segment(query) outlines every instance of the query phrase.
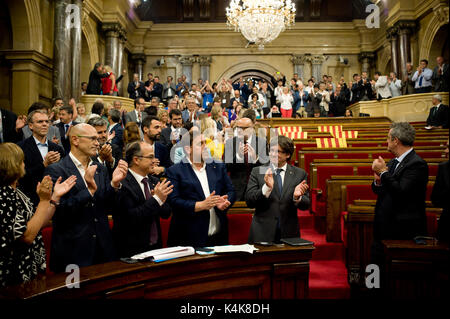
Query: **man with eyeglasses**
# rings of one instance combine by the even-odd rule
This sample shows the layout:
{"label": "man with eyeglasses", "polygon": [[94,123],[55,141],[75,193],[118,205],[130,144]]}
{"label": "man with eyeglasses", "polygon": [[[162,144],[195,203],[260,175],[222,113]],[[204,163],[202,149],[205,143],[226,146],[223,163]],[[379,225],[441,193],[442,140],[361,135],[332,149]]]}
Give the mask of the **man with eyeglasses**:
{"label": "man with eyeglasses", "polygon": [[250,174],[253,168],[261,165],[268,160],[267,154],[268,152],[265,138],[261,138],[257,136],[254,127],[254,122],[249,118],[244,116],[244,117],[238,120],[235,128],[234,137],[226,141],[224,152],[224,161],[236,192],[237,201],[245,201],[245,194]]}
{"label": "man with eyeglasses", "polygon": [[133,142],[127,146],[125,156],[129,169],[126,177],[122,182],[122,188],[118,191],[114,216],[113,236],[118,257],[130,257],[136,254],[162,247],[160,217],[166,219],[170,216],[171,209],[166,200],[168,195],[173,191],[173,187],[168,180],[160,182],[158,178],[151,176],[151,173],[153,165],[154,153],[153,147],[144,142]]}
{"label": "man with eyeglasses", "polygon": [[47,138],[50,125],[48,114],[45,110],[35,110],[30,113],[27,118],[28,126],[33,135],[21,141],[18,144],[22,149],[24,153],[24,160],[26,172],[25,176],[19,181],[19,187],[31,200],[37,208],[39,201],[39,197],[36,191],[37,184],[43,179],[45,168],[50,165],[59,161],[65,154],[64,149]]}
{"label": "man with eyeglasses", "polygon": [[121,185],[121,181],[126,177],[128,166],[125,161],[120,160],[110,179],[106,167],[99,163],[93,162],[91,157],[96,156],[99,145],[98,134],[95,128],[88,124],[82,123],[72,127],[69,133],[71,148],[69,155],[59,162],[51,165],[46,168],[44,175],[50,175],[54,183],[60,176],[64,180],[73,175],[77,177],[76,185],[58,202],[53,204],[57,207],[53,219],[52,244],[50,258],[50,269],[54,272],[64,272],[68,264],[75,264],[80,267],[107,262],[115,259],[115,253],[111,231],[109,227],[108,216],[113,210],[114,200]]}
{"label": "man with eyeglasses", "polygon": [[288,163],[295,149],[293,141],[285,136],[277,136],[271,140],[269,157],[270,161],[269,165],[254,168],[251,173],[245,197],[246,202],[248,207],[256,209],[253,217],[249,235],[249,243],[257,243],[262,242],[277,243],[283,238],[289,238],[300,237],[300,231],[297,210],[299,209],[303,210],[308,209],[310,202],[308,191],[308,185],[306,184],[307,174],[303,169],[293,166]]}

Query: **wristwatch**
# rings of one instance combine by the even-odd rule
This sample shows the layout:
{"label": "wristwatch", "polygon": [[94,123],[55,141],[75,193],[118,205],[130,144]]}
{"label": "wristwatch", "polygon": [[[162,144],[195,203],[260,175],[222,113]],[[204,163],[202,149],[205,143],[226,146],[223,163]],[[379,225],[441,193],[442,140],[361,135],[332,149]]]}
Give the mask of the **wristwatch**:
{"label": "wristwatch", "polygon": [[55,201],[51,199],[49,202],[50,202],[50,204],[56,207],[59,206],[60,203]]}

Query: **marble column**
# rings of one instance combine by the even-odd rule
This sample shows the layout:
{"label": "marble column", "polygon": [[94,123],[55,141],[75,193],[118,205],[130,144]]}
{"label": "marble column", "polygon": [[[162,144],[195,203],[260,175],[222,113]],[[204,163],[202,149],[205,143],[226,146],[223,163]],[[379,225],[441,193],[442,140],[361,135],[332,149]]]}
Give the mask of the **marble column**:
{"label": "marble column", "polygon": [[396,27],[392,27],[387,30],[387,38],[390,42],[391,46],[391,66],[392,66],[390,71],[397,72],[395,73],[399,74],[398,53],[398,28]]}
{"label": "marble column", "polygon": [[[124,53],[125,43],[127,39],[124,34],[122,34],[119,39],[118,56],[118,63],[116,76],[118,77],[123,74],[122,73],[124,68],[124,64],[123,59]],[[123,87],[122,82],[123,84],[123,78],[122,81],[120,81],[118,85],[119,95],[123,96],[122,87]]]}
{"label": "marble column", "polygon": [[136,72],[139,76],[139,80],[141,81],[143,80],[143,76],[144,66],[146,62],[146,55],[143,53],[139,53],[137,54],[132,54],[131,57],[131,61],[133,62],[134,66],[135,74]]}
{"label": "marble column", "polygon": [[67,104],[71,97],[72,72],[71,67],[72,67],[71,60],[72,49],[70,32],[71,34],[71,25],[66,25],[67,16],[66,11],[67,7],[72,4],[70,0],[55,0],[54,17],[54,52],[53,63],[54,67],[53,72],[53,97],[61,97]]}
{"label": "marble column", "polygon": [[411,62],[411,36],[416,28],[417,27],[415,21],[405,20],[401,20],[403,21],[398,21],[395,25],[399,31],[399,70],[400,74],[398,74],[398,78],[402,78],[406,73],[406,63]]}
{"label": "marble column", "polygon": [[322,78],[322,66],[323,62],[327,59],[324,55],[315,55],[311,57],[312,71],[312,76],[314,76],[317,82],[320,82]]}
{"label": "marble column", "polygon": [[370,72],[374,62],[375,56],[376,55],[372,52],[361,52],[358,58],[361,64],[361,73],[363,72],[367,72],[369,78],[371,78],[371,72]]}
{"label": "marble column", "polygon": [[102,25],[102,29],[105,33],[105,65],[109,65],[113,70],[114,74],[118,74],[118,70],[119,42],[119,38],[123,30],[121,26],[117,23],[106,23]]}
{"label": "marble column", "polygon": [[[81,38],[82,32],[81,23],[75,23],[71,29],[71,35],[72,55],[71,62],[72,66],[71,73],[72,74],[71,81],[71,95],[77,102],[80,101],[81,95],[81,68],[82,46]],[[81,16],[82,10],[83,0],[72,0],[72,3],[77,9],[73,11],[73,14],[79,16],[75,20],[81,21],[82,17]]]}
{"label": "marble column", "polygon": [[305,62],[311,61],[311,59],[310,55],[293,55],[290,59],[294,66],[294,73],[297,73],[300,79],[302,79],[303,83],[306,83],[307,81],[308,80],[304,78],[304,68]]}
{"label": "marble column", "polygon": [[179,61],[182,66],[182,74],[184,74],[186,76],[187,82],[191,84],[192,82],[192,66],[196,59],[192,56],[183,56],[179,58]]}
{"label": "marble column", "polygon": [[198,61],[200,65],[200,78],[203,79],[204,82],[210,80],[210,65],[212,61],[212,60],[211,56],[199,56],[198,59]]}

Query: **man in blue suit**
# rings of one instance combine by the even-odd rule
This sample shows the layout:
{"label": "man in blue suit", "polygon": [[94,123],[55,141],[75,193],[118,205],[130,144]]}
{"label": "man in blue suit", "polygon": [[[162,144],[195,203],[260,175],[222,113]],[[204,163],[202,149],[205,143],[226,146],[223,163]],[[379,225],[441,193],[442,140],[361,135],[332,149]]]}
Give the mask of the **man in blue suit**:
{"label": "man in blue suit", "polygon": [[127,163],[121,160],[112,175],[112,180],[109,179],[107,169],[101,163],[91,161],[91,157],[96,155],[99,145],[97,131],[89,124],[81,123],[71,128],[69,135],[71,147],[70,153],[59,162],[51,165],[46,168],[44,175],[50,175],[54,183],[60,176],[65,180],[74,174],[77,178],[76,185],[57,203],[53,203],[57,207],[53,219],[53,226],[50,261],[50,269],[55,272],[64,272],[68,264],[75,264],[81,267],[111,261],[115,259],[115,252],[107,214],[111,212],[116,192],[120,187],[120,183],[127,175]]}
{"label": "man in blue suit", "polygon": [[108,119],[109,125],[108,129],[109,135],[113,134],[114,132],[114,137],[111,141],[111,143],[117,145],[122,151],[124,146],[123,135],[124,130],[120,124],[121,116],[121,114],[119,110],[115,109],[111,109],[108,113]]}
{"label": "man in blue suit", "polygon": [[202,247],[228,244],[228,229],[227,210],[235,202],[235,191],[223,163],[215,162],[205,156],[207,150],[204,136],[193,132],[184,134],[182,141],[186,155],[181,162],[167,169],[166,175],[175,188],[168,198],[173,213],[168,236],[168,246],[186,245],[196,247]]}

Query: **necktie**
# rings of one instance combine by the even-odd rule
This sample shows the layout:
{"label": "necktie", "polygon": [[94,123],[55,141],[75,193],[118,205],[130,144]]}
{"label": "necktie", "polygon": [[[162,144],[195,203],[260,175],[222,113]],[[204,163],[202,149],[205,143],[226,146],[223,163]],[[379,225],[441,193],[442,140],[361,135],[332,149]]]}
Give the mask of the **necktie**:
{"label": "necktie", "polygon": [[422,87],[423,77],[423,75],[421,75],[419,79],[419,87]]}
{"label": "necktie", "polygon": [[138,112],[138,123],[141,123],[141,112]]}
{"label": "necktie", "polygon": [[65,129],[65,134],[67,134],[69,126],[69,124],[66,124],[64,125]]}
{"label": "necktie", "polygon": [[391,175],[394,174],[395,170],[396,167],[399,162],[397,159],[393,159],[391,165],[389,169],[389,172]]}
{"label": "necktie", "polygon": [[276,170],[276,181],[278,186],[278,190],[281,198],[282,190],[282,185],[281,172],[284,170],[279,168],[277,169]]}
{"label": "necktie", "polygon": [[[152,223],[150,233],[150,245],[153,245],[157,243],[158,239],[158,233],[155,220],[153,220]],[[153,196],[151,196],[148,184],[148,178],[146,177],[141,181],[144,186],[144,191],[146,200],[150,199]]]}

